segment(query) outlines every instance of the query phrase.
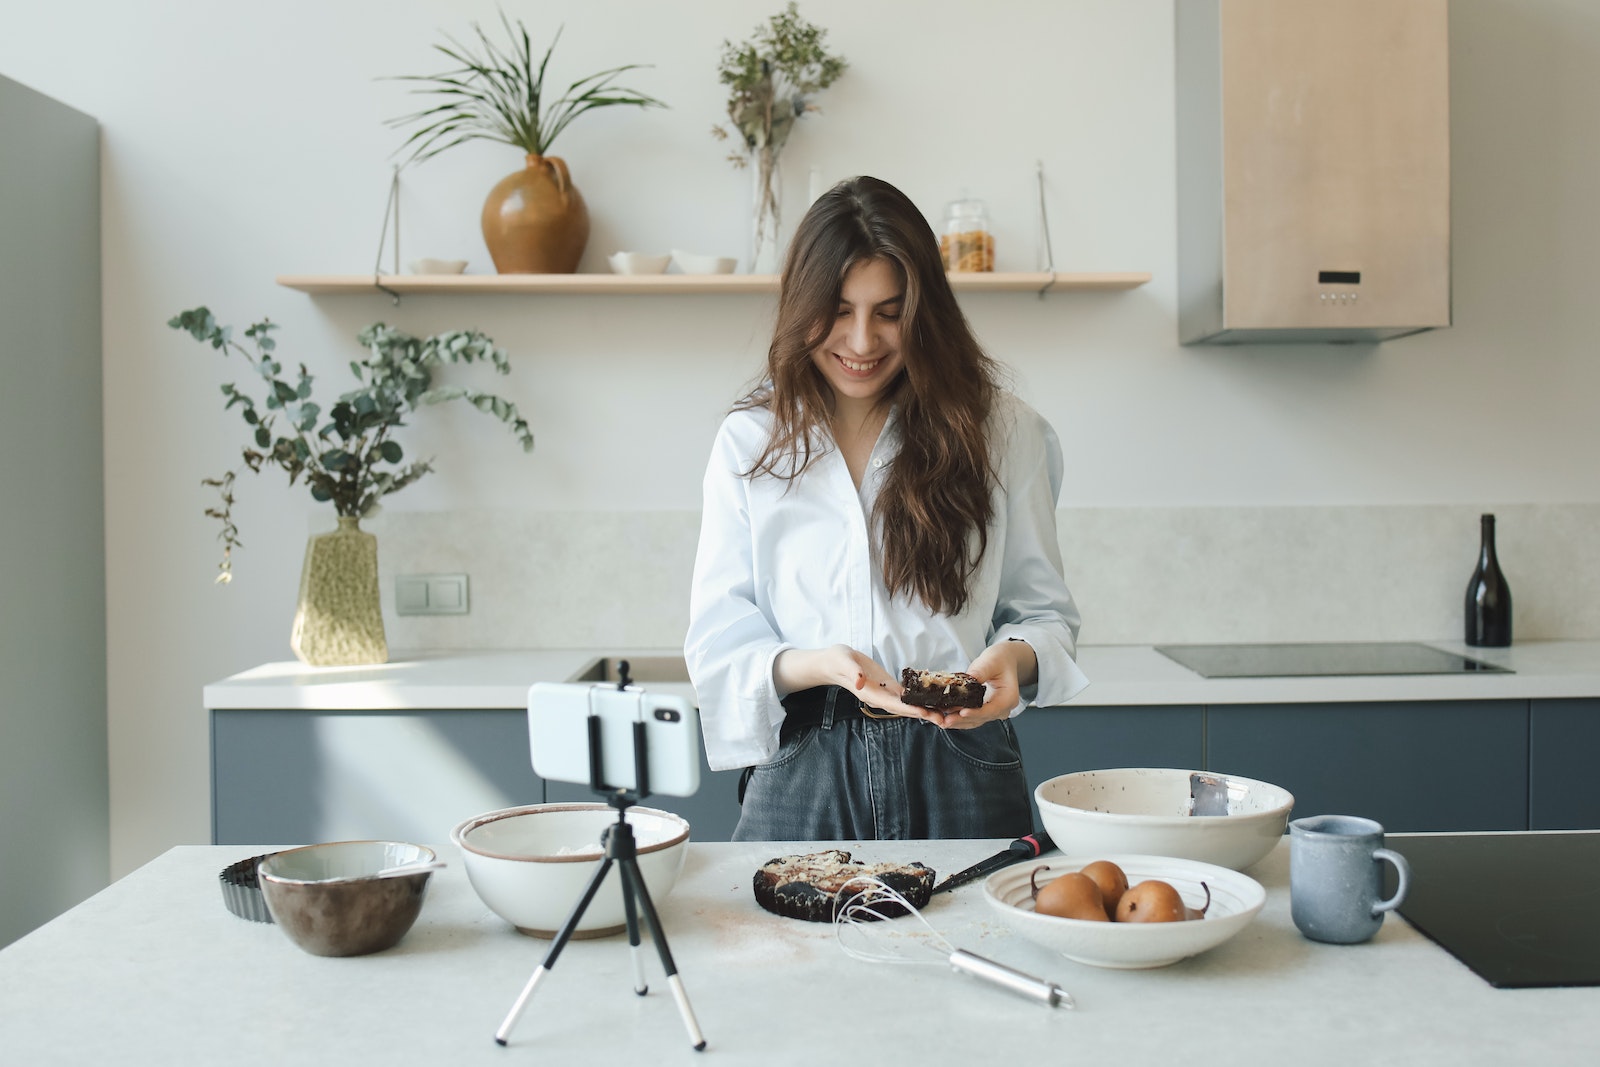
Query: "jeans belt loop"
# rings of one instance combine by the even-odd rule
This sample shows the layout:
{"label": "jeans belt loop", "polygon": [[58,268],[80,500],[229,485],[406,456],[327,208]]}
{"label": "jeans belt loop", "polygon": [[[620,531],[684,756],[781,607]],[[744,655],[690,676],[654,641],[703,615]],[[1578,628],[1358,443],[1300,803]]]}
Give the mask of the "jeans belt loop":
{"label": "jeans belt loop", "polygon": [[835,704],[841,690],[836,686],[831,686],[827,688],[823,706],[821,728],[825,730],[831,730],[835,720]]}

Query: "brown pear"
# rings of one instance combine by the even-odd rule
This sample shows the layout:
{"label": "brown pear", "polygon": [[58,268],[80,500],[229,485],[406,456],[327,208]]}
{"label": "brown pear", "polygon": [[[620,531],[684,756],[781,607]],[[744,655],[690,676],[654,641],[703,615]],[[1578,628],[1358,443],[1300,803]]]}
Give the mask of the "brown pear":
{"label": "brown pear", "polygon": [[1123,894],[1128,889],[1128,880],[1122,869],[1114,862],[1101,860],[1093,862],[1083,867],[1081,873],[1091,878],[1098,885],[1109,918],[1114,918],[1117,906]]}
{"label": "brown pear", "polygon": [[1186,915],[1188,920],[1196,920],[1203,919],[1208,911],[1212,901],[1211,894],[1209,887],[1203,880],[1200,885],[1205,892],[1205,900],[1202,906],[1198,909],[1190,907],[1186,908]]}
{"label": "brown pear", "polygon": [[1079,872],[1071,872],[1060,876],[1042,886],[1037,886],[1037,869],[1034,873],[1035,885],[1034,903],[1036,912],[1059,917],[1093,921],[1108,921],[1108,916],[1099,889],[1094,880]]}
{"label": "brown pear", "polygon": [[1116,922],[1158,922],[1181,921],[1187,919],[1187,909],[1178,891],[1168,883],[1158,880],[1147,880],[1130,887],[1122,896],[1116,910]]}

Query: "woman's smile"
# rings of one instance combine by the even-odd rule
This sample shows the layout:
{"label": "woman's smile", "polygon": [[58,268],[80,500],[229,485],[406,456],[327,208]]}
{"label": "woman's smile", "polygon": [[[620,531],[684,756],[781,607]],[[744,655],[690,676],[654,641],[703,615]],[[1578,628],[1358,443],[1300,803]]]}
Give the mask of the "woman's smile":
{"label": "woman's smile", "polygon": [[855,361],[844,356],[835,354],[837,359],[843,364],[846,369],[853,373],[864,375],[869,375],[882,362],[882,358],[863,362]]}
{"label": "woman's smile", "polygon": [[836,400],[847,404],[860,401],[875,402],[896,378],[904,366],[901,350],[901,320],[905,288],[897,267],[887,259],[875,258],[857,262],[848,269],[842,284],[835,320],[826,337],[813,353],[813,361],[835,392]]}

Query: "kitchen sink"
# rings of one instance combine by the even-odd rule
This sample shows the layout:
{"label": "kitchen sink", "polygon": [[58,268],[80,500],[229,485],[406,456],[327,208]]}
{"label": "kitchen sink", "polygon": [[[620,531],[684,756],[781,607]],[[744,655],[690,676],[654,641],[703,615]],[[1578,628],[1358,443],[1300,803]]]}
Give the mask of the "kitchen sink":
{"label": "kitchen sink", "polygon": [[641,684],[658,683],[689,683],[690,679],[684,658],[680,656],[619,656],[600,657],[587,665],[568,681],[575,682],[616,682],[620,679],[619,664],[627,662],[630,680]]}

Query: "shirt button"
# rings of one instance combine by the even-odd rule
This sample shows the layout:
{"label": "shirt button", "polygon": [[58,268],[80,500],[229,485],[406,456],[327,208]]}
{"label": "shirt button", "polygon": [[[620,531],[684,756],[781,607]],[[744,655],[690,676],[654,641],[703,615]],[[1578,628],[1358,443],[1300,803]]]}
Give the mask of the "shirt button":
{"label": "shirt button", "polygon": [[874,468],[882,468],[885,462],[882,458],[878,458],[873,460],[873,464]]}

